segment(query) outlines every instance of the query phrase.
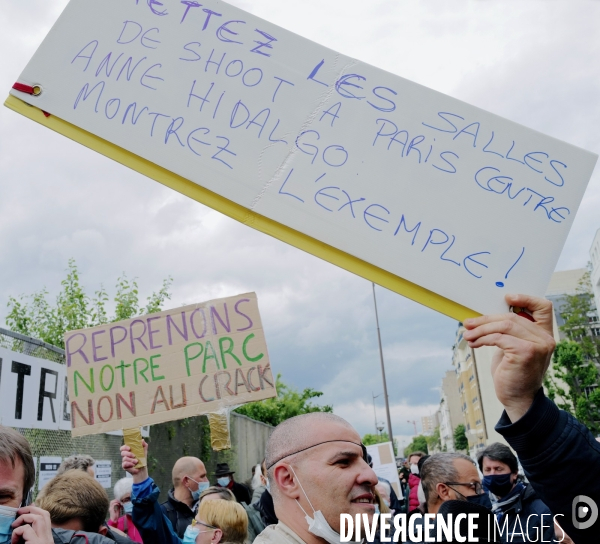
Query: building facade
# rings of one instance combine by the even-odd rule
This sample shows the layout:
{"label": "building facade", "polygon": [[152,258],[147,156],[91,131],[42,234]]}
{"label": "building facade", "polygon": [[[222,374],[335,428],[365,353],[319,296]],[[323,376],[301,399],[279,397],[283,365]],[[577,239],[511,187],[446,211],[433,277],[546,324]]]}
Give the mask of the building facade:
{"label": "building facade", "polygon": [[440,440],[442,451],[455,452],[454,439],[454,431],[459,424],[464,423],[464,419],[461,410],[461,405],[458,387],[457,375],[455,371],[449,369],[442,380],[441,395],[439,411]]}
{"label": "building facade", "polygon": [[600,229],[598,229],[596,233],[590,249],[590,260],[592,268],[591,273],[591,280],[593,292],[594,292],[595,304],[597,311],[600,311]]}
{"label": "building facade", "polygon": [[439,425],[438,416],[438,411],[434,415],[424,416],[421,418],[422,430],[422,434],[426,436],[431,436]]}

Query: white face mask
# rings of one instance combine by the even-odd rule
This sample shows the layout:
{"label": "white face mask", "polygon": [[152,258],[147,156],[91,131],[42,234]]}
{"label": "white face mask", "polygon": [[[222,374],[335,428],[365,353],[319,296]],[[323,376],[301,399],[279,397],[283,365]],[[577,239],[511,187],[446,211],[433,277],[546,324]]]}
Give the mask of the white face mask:
{"label": "white face mask", "polygon": [[411,473],[417,475],[419,474],[418,465],[416,464],[411,464],[410,467]]}
{"label": "white face mask", "polygon": [[296,499],[297,504],[301,508],[305,515],[305,518],[308,524],[308,528],[309,532],[318,537],[322,538],[330,544],[340,544],[340,534],[333,529],[326,520],[320,510],[316,511],[315,510],[311,502],[305,492],[292,466],[290,466],[299,484],[301,489],[313,511],[313,517],[311,518]]}

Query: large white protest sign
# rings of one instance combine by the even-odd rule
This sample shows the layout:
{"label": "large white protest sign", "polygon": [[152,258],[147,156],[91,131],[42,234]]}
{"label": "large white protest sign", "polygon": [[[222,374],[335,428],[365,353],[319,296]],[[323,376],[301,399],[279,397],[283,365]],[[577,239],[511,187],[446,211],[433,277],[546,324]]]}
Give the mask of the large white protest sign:
{"label": "large white protest sign", "polygon": [[19,78],[19,83],[36,89],[37,96],[14,90],[10,94],[52,115],[48,119],[11,97],[6,105],[237,219],[457,318],[473,312],[505,311],[504,293],[517,291],[543,296],[595,164],[597,156],[326,48],[220,1],[140,0],[71,1]]}
{"label": "large white protest sign", "polygon": [[7,426],[53,430],[71,430],[70,409],[67,386],[67,373],[65,365],[0,348],[0,423]]}

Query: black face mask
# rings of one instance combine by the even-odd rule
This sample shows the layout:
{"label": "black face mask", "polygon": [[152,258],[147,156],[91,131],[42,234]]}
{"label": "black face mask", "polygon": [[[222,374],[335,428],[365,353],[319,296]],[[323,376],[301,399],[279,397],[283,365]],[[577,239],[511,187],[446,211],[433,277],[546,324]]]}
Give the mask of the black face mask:
{"label": "black face mask", "polygon": [[483,494],[464,497],[469,502],[481,505],[491,510],[492,506],[491,501],[487,493],[481,493]]}

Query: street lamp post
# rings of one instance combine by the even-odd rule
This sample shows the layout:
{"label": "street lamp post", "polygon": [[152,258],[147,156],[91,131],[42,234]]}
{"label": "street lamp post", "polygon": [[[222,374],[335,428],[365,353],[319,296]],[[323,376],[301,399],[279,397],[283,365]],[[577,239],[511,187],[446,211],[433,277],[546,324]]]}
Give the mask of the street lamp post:
{"label": "street lamp post", "polygon": [[374,414],[374,420],[376,432],[378,431],[378,424],[377,420],[375,403],[375,399],[379,397],[380,395],[375,396],[373,392],[372,393],[373,404]]}
{"label": "street lamp post", "polygon": [[383,385],[383,393],[385,401],[387,420],[388,433],[390,441],[394,443],[389,405],[389,400],[388,396],[386,379],[382,346],[379,322],[378,317],[377,305],[376,298],[375,289],[375,285],[372,281],[372,286],[376,320],[381,366]]}

